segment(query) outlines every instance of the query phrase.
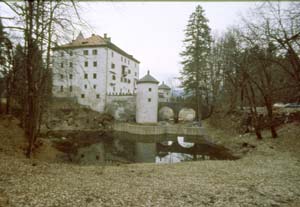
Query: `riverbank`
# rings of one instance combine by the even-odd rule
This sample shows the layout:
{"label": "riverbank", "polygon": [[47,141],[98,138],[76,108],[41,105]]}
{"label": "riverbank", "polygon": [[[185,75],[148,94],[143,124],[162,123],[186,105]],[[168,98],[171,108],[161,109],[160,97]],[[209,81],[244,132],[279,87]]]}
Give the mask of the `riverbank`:
{"label": "riverbank", "polygon": [[[252,135],[232,137],[226,134],[223,138],[221,131],[214,130],[220,135],[215,137],[216,141],[232,147],[231,149],[248,149],[243,158],[235,161],[209,161],[186,162],[169,165],[145,164],[136,164],[113,166],[84,166],[51,162],[38,159],[29,160],[22,157],[18,142],[13,142],[14,138],[22,139],[21,131],[13,120],[9,125],[6,121],[0,121],[0,156],[0,206],[90,206],[220,206],[286,206],[295,207],[300,206],[300,160],[299,153],[295,150],[299,143],[299,124],[290,124],[279,129],[280,138],[273,140],[269,138],[259,142]],[[254,148],[240,146],[245,142],[256,147]],[[16,143],[9,149],[10,143]]]}

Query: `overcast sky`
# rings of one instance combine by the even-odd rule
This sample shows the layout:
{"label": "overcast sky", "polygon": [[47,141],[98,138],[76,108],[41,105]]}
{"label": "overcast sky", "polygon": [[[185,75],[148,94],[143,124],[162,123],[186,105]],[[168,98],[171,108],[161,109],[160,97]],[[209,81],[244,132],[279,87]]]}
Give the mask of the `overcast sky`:
{"label": "overcast sky", "polygon": [[[182,41],[184,38],[184,33],[190,14],[194,11],[196,6],[200,4],[204,8],[206,16],[209,21],[209,25],[212,30],[212,34],[221,34],[228,26],[236,24],[240,21],[240,15],[246,14],[248,9],[259,3],[252,2],[113,2],[79,2],[79,15],[89,24],[91,29],[83,29],[84,36],[87,37],[94,33],[102,36],[106,33],[111,37],[112,42],[140,61],[140,78],[144,75],[148,69],[159,81],[164,81],[168,82],[173,78],[179,76],[179,72],[182,67],[180,63],[181,59],[179,53],[183,50],[182,45]],[[4,13],[7,9],[1,4],[0,12]]]}
{"label": "overcast sky", "polygon": [[112,42],[136,58],[141,61],[140,68],[140,77],[144,75],[148,69],[159,81],[165,81],[169,82],[170,79],[178,76],[181,69],[179,53],[182,51],[182,41],[184,38],[184,30],[190,15],[194,11],[196,6],[200,4],[205,10],[206,16],[209,20],[209,25],[213,33],[221,34],[229,26],[237,23],[240,19],[240,15],[246,13],[249,8],[253,7],[258,3],[248,2],[209,2],[207,3],[201,2],[126,2],[86,2],[80,4],[80,11],[81,15],[90,25],[94,31],[83,31],[85,36],[90,36],[92,32],[101,35],[106,32],[112,38]]}

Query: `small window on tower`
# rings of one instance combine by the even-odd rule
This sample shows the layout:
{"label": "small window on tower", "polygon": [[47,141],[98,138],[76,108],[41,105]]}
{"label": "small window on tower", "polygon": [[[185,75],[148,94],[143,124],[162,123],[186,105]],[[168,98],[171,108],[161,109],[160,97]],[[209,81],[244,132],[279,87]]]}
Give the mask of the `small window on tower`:
{"label": "small window on tower", "polygon": [[93,85],[93,88],[96,89],[97,85]]}
{"label": "small window on tower", "polygon": [[151,102],[151,98],[148,98],[148,102]]}
{"label": "small window on tower", "polygon": [[88,67],[88,61],[85,61],[84,64],[85,67]]}
{"label": "small window on tower", "polygon": [[81,98],[85,98],[85,94],[81,94]]}
{"label": "small window on tower", "polygon": [[94,80],[95,79],[97,78],[97,74],[95,72],[93,75]]}
{"label": "small window on tower", "polygon": [[100,94],[96,94],[96,98],[99,99],[100,98]]}
{"label": "small window on tower", "polygon": [[84,88],[87,89],[87,85],[85,83]]}
{"label": "small window on tower", "polygon": [[97,49],[93,50],[92,54],[93,52],[93,55],[97,55],[97,50],[95,50]]}
{"label": "small window on tower", "polygon": [[115,64],[113,62],[111,65],[112,70],[113,69],[115,68]]}
{"label": "small window on tower", "polygon": [[70,92],[72,92],[72,86],[70,86],[69,89]]}
{"label": "small window on tower", "polygon": [[116,76],[114,75],[112,75],[112,80],[116,80]]}
{"label": "small window on tower", "polygon": [[148,88],[148,91],[151,92],[152,90],[152,88]]}
{"label": "small window on tower", "polygon": [[88,55],[88,50],[84,50],[83,53],[84,55]]}
{"label": "small window on tower", "polygon": [[70,69],[71,68],[73,67],[73,63],[71,61],[69,64]]}
{"label": "small window on tower", "polygon": [[93,64],[94,67],[97,67],[97,61],[94,61]]}
{"label": "small window on tower", "polygon": [[114,57],[114,53],[112,51],[111,53],[111,57]]}
{"label": "small window on tower", "polygon": [[88,74],[84,74],[84,79],[88,79]]}
{"label": "small window on tower", "polygon": [[63,92],[64,89],[62,85],[60,88],[61,93],[62,92]]}

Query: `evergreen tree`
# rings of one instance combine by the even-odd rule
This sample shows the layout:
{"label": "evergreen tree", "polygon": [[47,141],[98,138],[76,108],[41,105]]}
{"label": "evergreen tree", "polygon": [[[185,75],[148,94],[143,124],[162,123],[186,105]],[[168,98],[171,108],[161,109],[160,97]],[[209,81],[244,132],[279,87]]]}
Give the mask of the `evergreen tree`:
{"label": "evergreen tree", "polygon": [[181,72],[181,77],[182,85],[186,92],[195,96],[196,96],[197,104],[196,110],[198,122],[201,118],[201,96],[205,95],[207,91],[208,80],[209,80],[208,74],[209,67],[208,60],[210,52],[210,47],[212,40],[210,33],[210,29],[208,25],[208,19],[205,18],[203,9],[199,4],[194,11],[190,16],[185,32],[184,47],[184,51],[180,54],[183,58],[182,64],[183,68]]}

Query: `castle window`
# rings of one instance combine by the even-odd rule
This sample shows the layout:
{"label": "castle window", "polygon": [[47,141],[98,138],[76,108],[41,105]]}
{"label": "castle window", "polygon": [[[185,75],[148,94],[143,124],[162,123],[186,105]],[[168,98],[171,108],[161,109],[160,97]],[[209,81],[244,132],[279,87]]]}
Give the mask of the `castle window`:
{"label": "castle window", "polygon": [[88,79],[88,74],[84,74],[84,79]]}
{"label": "castle window", "polygon": [[111,65],[112,70],[113,69],[115,68],[115,64],[113,62]]}
{"label": "castle window", "polygon": [[81,94],[81,98],[85,98],[85,94]]}
{"label": "castle window", "polygon": [[131,74],[131,70],[128,70],[128,74]]}
{"label": "castle window", "polygon": [[61,74],[60,77],[62,80],[64,76]]}
{"label": "castle window", "polygon": [[72,74],[69,74],[69,79],[72,79],[73,75],[72,77]]}
{"label": "castle window", "polygon": [[151,92],[152,90],[152,88],[148,88],[148,91]]}
{"label": "castle window", "polygon": [[96,89],[97,85],[93,85],[93,88]]}
{"label": "castle window", "polygon": [[70,56],[73,56],[73,51],[71,51],[69,52]]}
{"label": "castle window", "polygon": [[148,98],[148,102],[151,102],[151,98]]}
{"label": "castle window", "polygon": [[88,61],[85,61],[84,64],[85,67],[88,67]]}
{"label": "castle window", "polygon": [[97,55],[97,50],[95,49],[92,51],[93,55]]}
{"label": "castle window", "polygon": [[72,92],[72,86],[70,86],[69,89],[70,92]]}
{"label": "castle window", "polygon": [[73,63],[71,61],[69,64],[70,69],[71,68],[73,67]]}
{"label": "castle window", "polygon": [[83,55],[88,55],[88,50],[83,50]]}
{"label": "castle window", "polygon": [[121,60],[123,63],[123,57],[121,55]]}
{"label": "castle window", "polygon": [[97,78],[97,74],[95,72],[93,75],[94,80],[95,79]]}
{"label": "castle window", "polygon": [[112,51],[111,53],[111,57],[114,57],[114,53]]}
{"label": "castle window", "polygon": [[62,93],[64,89],[63,90],[63,86],[62,87],[61,85],[60,90]]}
{"label": "castle window", "polygon": [[126,66],[124,65],[122,65],[122,75],[126,75],[126,71],[124,70],[126,70]]}
{"label": "castle window", "polygon": [[65,67],[64,66],[63,62],[62,64],[61,62],[61,68]]}
{"label": "castle window", "polygon": [[61,52],[61,57],[65,56],[64,55],[64,52]]}
{"label": "castle window", "polygon": [[100,94],[96,94],[96,98],[99,99],[100,98]]}
{"label": "castle window", "polygon": [[128,79],[128,83],[131,83],[131,81],[132,80]]}
{"label": "castle window", "polygon": [[84,88],[87,89],[87,85],[85,83]]}
{"label": "castle window", "polygon": [[94,61],[93,64],[94,67],[97,67],[97,61]]}
{"label": "castle window", "polygon": [[116,76],[114,75],[112,75],[112,80],[116,80]]}

